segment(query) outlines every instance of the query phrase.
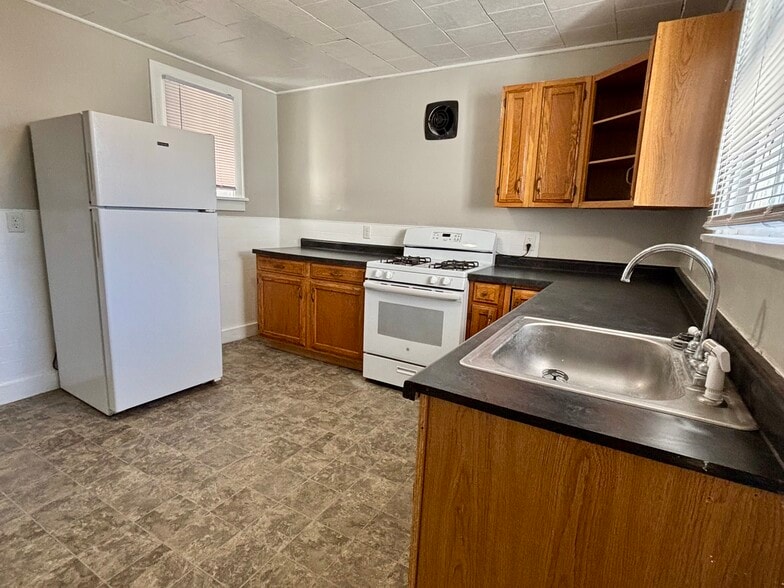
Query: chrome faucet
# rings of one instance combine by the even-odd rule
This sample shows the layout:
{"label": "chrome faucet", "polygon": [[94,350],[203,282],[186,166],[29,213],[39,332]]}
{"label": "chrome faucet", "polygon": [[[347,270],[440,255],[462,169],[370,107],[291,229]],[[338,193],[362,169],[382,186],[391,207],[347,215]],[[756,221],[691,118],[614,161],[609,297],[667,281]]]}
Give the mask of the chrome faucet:
{"label": "chrome faucet", "polygon": [[703,323],[693,355],[694,359],[698,362],[704,361],[705,351],[705,342],[709,337],[714,326],[718,303],[719,293],[719,287],[717,271],[709,258],[701,252],[693,247],[680,244],[666,243],[652,246],[643,250],[630,260],[622,274],[621,281],[629,283],[634,268],[643,259],[653,254],[668,252],[680,253],[689,257],[697,262],[707,274],[709,282],[709,294]]}

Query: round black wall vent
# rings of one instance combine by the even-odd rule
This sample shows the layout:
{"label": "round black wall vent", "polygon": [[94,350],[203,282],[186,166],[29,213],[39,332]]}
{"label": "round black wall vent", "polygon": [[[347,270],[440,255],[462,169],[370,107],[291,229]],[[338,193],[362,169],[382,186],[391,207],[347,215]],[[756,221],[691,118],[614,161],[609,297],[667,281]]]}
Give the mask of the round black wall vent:
{"label": "round black wall vent", "polygon": [[424,131],[426,140],[433,140],[450,139],[456,137],[458,125],[458,101],[441,101],[432,103],[426,105]]}

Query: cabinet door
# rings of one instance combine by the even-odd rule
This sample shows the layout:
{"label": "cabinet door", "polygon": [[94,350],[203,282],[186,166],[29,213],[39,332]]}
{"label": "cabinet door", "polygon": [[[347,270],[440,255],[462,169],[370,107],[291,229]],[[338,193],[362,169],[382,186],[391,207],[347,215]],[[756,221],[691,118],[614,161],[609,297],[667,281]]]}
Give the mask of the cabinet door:
{"label": "cabinet door", "polygon": [[734,64],[742,13],[731,11],[723,13],[660,23],[656,34],[648,82],[641,139],[638,150],[638,166],[634,183],[634,205],[649,207],[710,207],[713,180],[725,110]]}
{"label": "cabinet door", "polygon": [[498,306],[494,305],[490,305],[479,303],[471,303],[469,313],[468,326],[466,336],[470,337],[477,333],[492,323],[499,318]]}
{"label": "cabinet door", "polygon": [[305,279],[269,273],[258,273],[258,317],[260,334],[271,338],[298,345],[305,346],[306,340],[305,336],[306,314]]}
{"label": "cabinet door", "polygon": [[526,199],[532,190],[536,159],[539,92],[539,84],[526,84],[505,89],[502,103],[501,114],[495,206],[524,206]]}
{"label": "cabinet door", "polygon": [[513,288],[511,291],[509,309],[510,311],[516,308],[525,302],[533,297],[538,293],[537,291],[517,288]]}
{"label": "cabinet door", "polygon": [[532,206],[570,206],[575,204],[579,188],[579,181],[580,158],[582,154],[585,132],[587,90],[589,86],[589,78],[547,82],[542,85],[541,117]]}
{"label": "cabinet door", "polygon": [[364,290],[362,286],[318,281],[312,281],[310,289],[310,336],[309,347],[314,350],[355,359],[361,359],[363,348]]}

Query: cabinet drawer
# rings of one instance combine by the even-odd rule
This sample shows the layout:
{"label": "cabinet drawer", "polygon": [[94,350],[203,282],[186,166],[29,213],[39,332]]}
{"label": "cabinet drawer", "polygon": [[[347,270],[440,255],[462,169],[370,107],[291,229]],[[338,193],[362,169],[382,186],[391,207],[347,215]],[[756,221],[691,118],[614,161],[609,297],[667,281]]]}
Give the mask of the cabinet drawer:
{"label": "cabinet drawer", "polygon": [[357,283],[362,283],[364,280],[364,269],[351,267],[315,264],[311,264],[311,278],[329,281],[333,281]]}
{"label": "cabinet drawer", "polygon": [[500,284],[491,284],[475,282],[473,286],[473,300],[478,302],[495,303],[499,303],[502,298],[504,286]]}
{"label": "cabinet drawer", "polygon": [[304,262],[273,258],[259,256],[257,259],[257,270],[289,274],[302,276],[307,275],[307,270],[308,264]]}
{"label": "cabinet drawer", "polygon": [[511,291],[511,295],[510,306],[509,310],[513,310],[523,303],[535,296],[539,291],[525,289],[513,288]]}

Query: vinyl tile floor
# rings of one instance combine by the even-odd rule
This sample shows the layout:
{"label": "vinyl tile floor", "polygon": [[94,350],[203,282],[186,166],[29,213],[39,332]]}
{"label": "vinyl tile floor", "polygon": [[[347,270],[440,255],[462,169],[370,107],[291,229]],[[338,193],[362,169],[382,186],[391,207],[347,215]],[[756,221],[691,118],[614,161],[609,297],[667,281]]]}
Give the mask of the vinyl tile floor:
{"label": "vinyl tile floor", "polygon": [[0,582],[4,586],[248,586],[404,586],[406,582],[416,438],[417,403],[403,399],[398,391],[368,383],[360,373],[270,349],[256,337],[224,346],[224,377],[219,383],[201,386],[108,418],[60,390],[0,407]]}

